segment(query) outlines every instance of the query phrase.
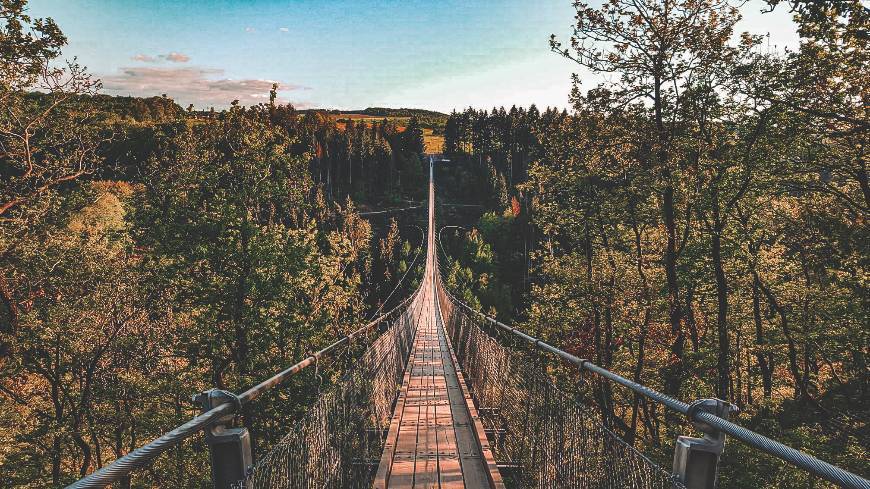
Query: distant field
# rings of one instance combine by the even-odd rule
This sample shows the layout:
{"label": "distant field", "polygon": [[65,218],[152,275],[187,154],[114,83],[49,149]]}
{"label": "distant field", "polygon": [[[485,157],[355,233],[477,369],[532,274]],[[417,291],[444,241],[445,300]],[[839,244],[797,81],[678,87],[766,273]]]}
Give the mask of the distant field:
{"label": "distant field", "polygon": [[352,120],[356,122],[379,122],[385,120],[393,121],[400,126],[404,126],[410,118],[409,116],[379,116],[355,113],[343,113],[339,114],[333,113],[327,113],[328,117],[342,124],[348,120]]}
{"label": "distant field", "polygon": [[[345,121],[352,120],[355,122],[379,122],[385,119],[395,122],[400,131],[404,129],[410,117],[402,116],[375,116],[366,114],[346,113],[340,114],[329,114],[330,118],[336,121],[338,128],[345,129]],[[425,151],[428,153],[439,153],[443,151],[444,135],[435,135],[433,129],[423,127]]]}
{"label": "distant field", "polygon": [[365,114],[349,113],[342,113],[338,114],[330,113],[329,116],[335,120],[345,119],[362,120],[366,120],[379,121],[384,119],[400,121],[406,121],[411,117],[403,116],[378,116]]}
{"label": "distant field", "polygon": [[328,114],[329,118],[336,121],[338,127],[344,129],[347,121],[352,120],[355,122],[363,122],[367,123],[380,122],[386,119],[396,123],[400,130],[403,130],[410,117],[390,116],[374,116],[363,114]]}
{"label": "distant field", "polygon": [[434,135],[432,129],[424,128],[424,139],[425,151],[428,153],[442,153],[444,144],[444,135]]}

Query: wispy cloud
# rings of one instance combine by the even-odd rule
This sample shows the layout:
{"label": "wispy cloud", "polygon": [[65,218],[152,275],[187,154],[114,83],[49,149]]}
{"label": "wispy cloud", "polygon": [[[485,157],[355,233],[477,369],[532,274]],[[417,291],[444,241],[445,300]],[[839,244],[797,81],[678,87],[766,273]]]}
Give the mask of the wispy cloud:
{"label": "wispy cloud", "polygon": [[281,32],[289,32],[289,28],[285,27],[280,27],[279,30]]}
{"label": "wispy cloud", "polygon": [[154,63],[158,60],[152,56],[147,55],[143,54],[140,53],[132,57],[131,59],[135,61],[150,63]]}
{"label": "wispy cloud", "polygon": [[185,63],[190,61],[190,57],[182,53],[175,52],[171,52],[164,55],[160,55],[160,58],[171,62],[178,63]]}
{"label": "wispy cloud", "polygon": [[[121,68],[119,74],[102,77],[104,92],[115,95],[154,96],[165,93],[183,105],[190,103],[200,107],[215,106],[222,107],[237,99],[243,105],[252,105],[268,100],[268,95],[274,83],[278,83],[280,92],[306,90],[307,87],[273,80],[257,79],[233,79],[225,77],[225,72],[221,69],[189,67],[150,67],[141,66]],[[288,99],[280,98],[278,102],[287,103]],[[294,105],[301,106],[306,104],[295,102]]]}
{"label": "wispy cloud", "polygon": [[135,61],[149,63],[155,63],[161,61],[167,61],[175,63],[185,63],[190,61],[190,57],[185,54],[173,51],[167,54],[160,54],[156,56],[147,55],[141,53],[134,56],[131,59]]}

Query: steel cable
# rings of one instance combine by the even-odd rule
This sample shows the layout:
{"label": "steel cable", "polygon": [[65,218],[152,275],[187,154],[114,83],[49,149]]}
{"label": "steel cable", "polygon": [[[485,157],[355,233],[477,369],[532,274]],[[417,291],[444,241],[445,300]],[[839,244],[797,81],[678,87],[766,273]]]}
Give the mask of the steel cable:
{"label": "steel cable", "polygon": [[[774,456],[843,487],[853,489],[870,489],[870,481],[845,470],[757,433],[705,411],[699,410],[694,412],[691,420],[705,423],[751,446]],[[480,318],[487,323],[513,335],[541,350],[551,353],[569,362],[583,370],[587,370],[627,388],[646,398],[650,399],[684,415],[689,414],[689,404],[678,400],[641,384],[634,382],[589,361],[568,353],[524,332],[500,322],[472,308],[445,290],[450,299],[467,312]]]}
{"label": "steel cable", "polygon": [[[175,446],[187,438],[206,428],[222,417],[234,413],[238,407],[227,402],[193,418],[185,423],[103,467],[67,487],[69,489],[102,488],[127,475],[134,470],[143,466],[157,456]],[[414,300],[417,294],[411,295],[390,311],[369,322],[351,333],[290,367],[276,374],[238,395],[239,405],[243,405],[257,398],[263,393],[315,363],[320,357],[327,355],[356,337],[370,330],[391,316],[397,311]]]}

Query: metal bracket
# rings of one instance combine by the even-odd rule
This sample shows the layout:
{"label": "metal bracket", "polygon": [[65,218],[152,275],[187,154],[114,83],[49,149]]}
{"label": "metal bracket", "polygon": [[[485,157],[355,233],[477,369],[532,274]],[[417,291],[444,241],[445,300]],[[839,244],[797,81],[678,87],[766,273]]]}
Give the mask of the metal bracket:
{"label": "metal bracket", "polygon": [[223,404],[230,403],[235,406],[233,413],[222,417],[205,430],[205,439],[210,449],[212,468],[212,481],[215,489],[228,489],[247,476],[252,464],[251,444],[250,435],[246,427],[236,428],[231,427],[236,412],[240,410],[241,403],[238,397],[233,393],[216,389],[211,389],[193,396],[193,400],[200,405],[203,413]]}
{"label": "metal bracket", "polygon": [[695,428],[705,434],[705,439],[714,440],[720,440],[724,448],[725,434],[713,427],[701,421],[695,420],[695,413],[702,411],[712,414],[723,419],[728,420],[731,414],[735,414],[739,411],[738,407],[728,402],[713,398],[711,399],[702,399],[692,402],[689,407],[687,413],[687,417]]}
{"label": "metal bracket", "polygon": [[214,424],[227,424],[231,422],[241,407],[241,403],[238,397],[233,393],[224,390],[214,389],[211,389],[197,394],[192,397],[193,402],[199,406],[202,413],[206,412],[220,405],[228,403],[233,404],[235,408],[233,413],[222,417]]}
{"label": "metal bracket", "polygon": [[675,445],[673,473],[689,489],[714,489],[716,485],[719,459],[724,450],[726,435],[708,424],[694,420],[695,413],[700,410],[727,420],[731,413],[737,412],[736,406],[720,399],[702,399],[694,402],[690,405],[687,414],[690,421],[695,428],[704,433],[704,438],[698,438],[687,436],[679,436]]}

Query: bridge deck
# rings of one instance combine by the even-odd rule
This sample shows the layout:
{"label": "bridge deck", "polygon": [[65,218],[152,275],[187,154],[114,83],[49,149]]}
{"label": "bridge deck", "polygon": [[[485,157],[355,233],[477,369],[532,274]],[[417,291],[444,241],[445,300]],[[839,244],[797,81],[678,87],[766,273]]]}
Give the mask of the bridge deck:
{"label": "bridge deck", "polygon": [[385,450],[381,459],[374,486],[379,489],[422,488],[503,488],[502,483],[482,427],[461,374],[455,368],[455,359],[443,327],[437,305],[431,298],[421,305],[422,312],[408,366],[390,426]]}

